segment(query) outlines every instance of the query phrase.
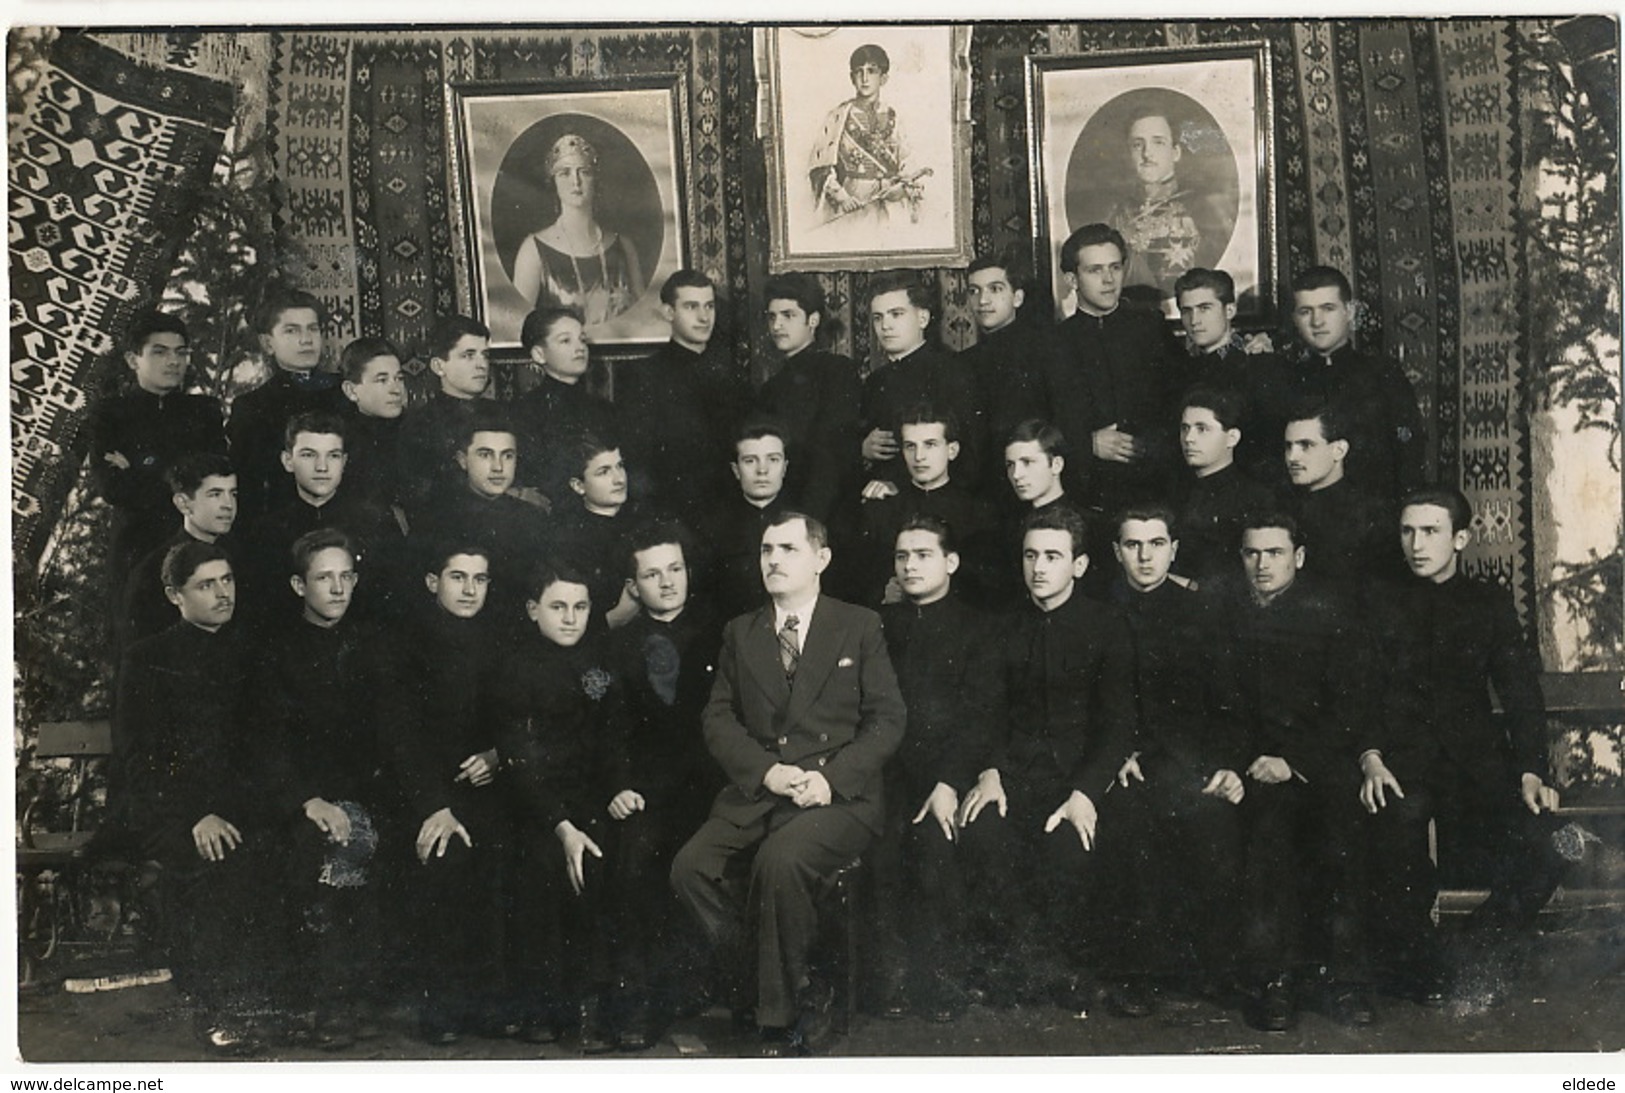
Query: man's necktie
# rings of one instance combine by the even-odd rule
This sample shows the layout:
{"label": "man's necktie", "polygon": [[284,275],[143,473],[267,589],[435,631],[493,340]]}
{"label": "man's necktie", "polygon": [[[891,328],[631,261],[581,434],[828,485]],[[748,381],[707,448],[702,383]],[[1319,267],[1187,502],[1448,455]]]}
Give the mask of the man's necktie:
{"label": "man's necktie", "polygon": [[800,657],[800,650],[797,638],[799,619],[793,615],[789,615],[778,633],[780,657],[787,682],[793,682]]}

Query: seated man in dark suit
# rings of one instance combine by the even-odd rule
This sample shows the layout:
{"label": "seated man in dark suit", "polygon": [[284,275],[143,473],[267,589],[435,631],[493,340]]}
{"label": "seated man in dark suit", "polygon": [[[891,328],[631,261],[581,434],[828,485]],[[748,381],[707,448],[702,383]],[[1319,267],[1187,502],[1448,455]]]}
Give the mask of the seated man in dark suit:
{"label": "seated man in dark suit", "polygon": [[264,1046],[248,1015],[264,1008],[271,979],[268,936],[274,924],[272,837],[268,811],[248,767],[244,652],[240,633],[231,626],[237,595],[230,561],[216,544],[189,541],[171,548],[161,569],[165,596],[181,612],[177,624],[130,647],[120,668],[108,802],[146,860],[157,861],[177,984],[198,1006],[198,1030],[208,1051],[224,1054],[253,1054]]}
{"label": "seated man in dark suit", "polygon": [[272,809],[279,838],[287,843],[287,896],[290,913],[291,987],[299,993],[298,1005],[314,1008],[314,1042],[325,1051],[349,1047],[371,1022],[366,1018],[378,930],[379,844],[395,833],[385,831],[380,805],[383,734],[376,721],[374,660],[385,636],[380,628],[356,617],[353,604],[359,581],[357,548],[345,531],[330,527],[306,532],[293,543],[283,564],[283,598],[299,602],[299,612],[282,617],[264,633],[253,679],[255,768]]}
{"label": "seated man in dark suit", "polygon": [[727,624],[714,688],[704,716],[706,743],[729,779],[707,821],[678,854],[670,872],[677,895],[744,980],[755,979],[754,1005],[766,1055],[794,1054],[818,1047],[832,997],[812,976],[808,958],[817,928],[817,897],[834,875],[864,851],[884,823],[881,768],[901,741],[906,711],[885,649],[877,614],[820,595],[820,577],[831,559],[823,525],[811,518],[789,512],[762,534],[761,569],[771,604]]}
{"label": "seated man in dark suit", "polygon": [[648,1046],[666,1010],[661,1003],[694,996],[692,981],[700,947],[691,923],[673,898],[668,878],[675,854],[703,821],[725,778],[704,746],[700,720],[714,680],[722,622],[700,597],[690,597],[689,536],[675,520],[644,523],[628,540],[628,575],[638,614],[609,638],[614,672],[623,685],[629,711],[626,786],[634,792],[642,824],[623,825],[620,855],[605,864],[626,898],[610,909],[610,928],[618,979],[649,988],[632,995],[619,1016],[621,1047],[634,1051]]}
{"label": "seated man in dark suit", "polygon": [[[1476,840],[1489,869],[1490,896],[1469,918],[1469,929],[1489,960],[1501,935],[1529,927],[1556,887],[1558,865],[1550,839],[1558,796],[1550,781],[1538,663],[1523,633],[1508,590],[1460,573],[1460,556],[1470,540],[1471,505],[1457,490],[1423,489],[1408,495],[1399,517],[1400,539],[1411,576],[1376,605],[1373,622],[1385,663],[1382,715],[1360,731],[1361,801],[1372,815],[1376,847],[1372,917],[1389,970],[1404,977],[1400,984],[1426,1005],[1443,1002],[1452,978],[1429,914],[1439,885],[1429,853],[1428,822],[1435,817],[1446,839],[1457,824],[1465,837],[1450,842],[1465,849]],[[1456,991],[1467,1002],[1492,1000],[1504,991],[1499,969],[1471,967]],[[1490,714],[1489,685],[1506,713],[1499,722]]]}
{"label": "seated man in dark suit", "polygon": [[1098,834],[1114,842],[1122,839],[1104,795],[1130,752],[1135,725],[1133,640],[1119,610],[1084,596],[1078,584],[1088,566],[1082,518],[1070,508],[1050,507],[1027,517],[1020,565],[1029,598],[1003,636],[1000,661],[1008,714],[995,739],[991,758],[961,802],[960,837],[963,847],[993,871],[985,887],[1011,946],[1004,972],[1008,981],[990,985],[1021,1000],[1051,1000],[1076,1012],[1093,1008],[1093,977],[1108,949],[1097,900],[1102,863],[1094,860]]}
{"label": "seated man in dark suit", "polygon": [[482,615],[490,585],[490,562],[483,546],[453,538],[420,553],[424,586],[399,629],[380,652],[385,682],[372,697],[384,732],[389,774],[389,806],[402,837],[392,852],[397,866],[407,861],[407,839],[412,859],[399,879],[414,967],[422,972],[417,1035],[430,1044],[450,1044],[467,1031],[500,1035],[509,1016],[502,1012],[506,971],[501,950],[501,881],[508,824],[503,789],[499,788],[495,725],[489,714],[497,657],[491,629]]}
{"label": "seated man in dark suit", "polygon": [[[1244,935],[1241,957],[1261,986],[1254,1020],[1264,1031],[1284,1031],[1295,1024],[1301,994],[1321,1003],[1339,1024],[1368,1025],[1376,1018],[1368,991],[1357,901],[1361,888],[1354,730],[1370,722],[1374,684],[1370,644],[1346,597],[1302,574],[1309,555],[1294,519],[1280,512],[1251,516],[1242,532],[1241,558],[1246,586],[1225,613],[1248,759],[1241,810],[1245,856],[1243,879]],[[1303,969],[1314,969],[1306,983],[1299,980]]]}
{"label": "seated man in dark suit", "polygon": [[1119,569],[1107,598],[1123,610],[1134,636],[1140,716],[1132,756],[1119,772],[1113,801],[1128,853],[1117,855],[1114,887],[1120,922],[1114,969],[1120,980],[1108,1002],[1118,1015],[1140,1017],[1156,1010],[1158,988],[1167,984],[1200,989],[1221,981],[1233,958],[1240,909],[1237,879],[1241,864],[1237,805],[1244,797],[1242,742],[1232,700],[1231,664],[1211,602],[1169,576],[1182,546],[1170,508],[1154,503],[1132,507],[1119,514],[1113,550]]}
{"label": "seated man in dark suit", "polygon": [[894,572],[904,600],[881,608],[887,645],[909,713],[903,743],[886,770],[887,824],[871,855],[878,917],[883,1016],[901,1017],[910,1010],[935,1022],[952,1021],[965,1006],[964,982],[970,967],[1004,959],[1003,951],[989,952],[983,936],[972,939],[969,888],[986,873],[959,853],[956,824],[961,794],[990,761],[996,729],[1005,716],[997,647],[998,630],[990,617],[962,602],[955,586],[960,560],[951,526],[933,516],[915,516],[904,522],[894,540]]}

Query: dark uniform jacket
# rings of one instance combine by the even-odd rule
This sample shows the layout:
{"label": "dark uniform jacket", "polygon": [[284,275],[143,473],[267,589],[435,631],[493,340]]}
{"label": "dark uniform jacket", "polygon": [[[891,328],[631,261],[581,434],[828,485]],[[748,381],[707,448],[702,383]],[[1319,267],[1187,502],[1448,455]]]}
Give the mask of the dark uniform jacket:
{"label": "dark uniform jacket", "polygon": [[412,538],[417,545],[456,540],[484,547],[490,563],[491,588],[482,614],[497,630],[511,633],[533,628],[522,612],[527,594],[523,586],[529,570],[541,556],[548,539],[548,521],[539,508],[506,494],[490,498],[477,493],[463,481],[445,481],[411,518]]}
{"label": "dark uniform jacket", "polygon": [[298,496],[254,520],[242,534],[242,566],[238,576],[242,620],[257,627],[272,619],[285,619],[297,614],[298,601],[290,589],[291,547],[304,534],[329,527],[345,532],[356,545],[356,567],[362,578],[352,610],[370,619],[392,617],[398,597],[404,538],[392,512],[369,505],[363,497],[349,492],[347,485],[337,490],[325,504],[316,507]]}
{"label": "dark uniform jacket", "polygon": [[[454,465],[453,456],[461,431],[480,406],[489,404],[482,398],[458,398],[437,387],[422,404],[408,406],[402,417],[401,459],[405,474],[404,491],[408,511],[412,511],[460,475]],[[519,463],[523,468],[528,453],[521,448]]]}
{"label": "dark uniform jacket", "polygon": [[190,829],[205,816],[215,813],[245,831],[247,823],[264,817],[264,805],[251,780],[243,726],[246,694],[242,637],[231,623],[212,633],[183,621],[129,647],[120,671],[113,734],[114,759],[108,801],[120,827],[146,846],[172,845],[177,829],[190,841]]}
{"label": "dark uniform jacket", "polygon": [[371,417],[355,410],[351,403],[351,412],[346,419],[344,489],[380,509],[404,502],[409,481],[403,454],[405,431],[405,415],[394,418]]}
{"label": "dark uniform jacket", "polygon": [[1015,426],[1028,419],[1048,419],[1048,405],[1043,385],[1045,368],[1056,352],[1052,328],[1019,314],[1012,323],[992,333],[978,332],[978,341],[958,354],[973,378],[984,415],[987,441],[984,454],[984,465],[976,479],[984,494],[1002,494],[1006,490],[1002,450]]}
{"label": "dark uniform jacket", "polygon": [[[1362,724],[1358,746],[1377,748],[1402,785],[1446,763],[1466,771],[1479,785],[1515,788],[1522,772],[1548,778],[1547,748],[1538,663],[1519,624],[1508,590],[1459,575],[1439,584],[1414,577],[1396,586],[1378,603],[1376,628],[1384,670],[1380,720]],[[1491,716],[1488,684],[1492,684],[1505,714],[1499,721]]]}
{"label": "dark uniform jacket", "polygon": [[[963,358],[948,355],[928,343],[870,373],[864,383],[860,440],[876,427],[897,433],[899,419],[922,403],[941,413],[950,411],[958,422],[961,452],[957,462],[966,485],[974,487],[985,461],[986,438],[985,423],[976,382]],[[902,488],[910,480],[899,456],[870,466],[866,472],[867,478],[887,480]]]}
{"label": "dark uniform jacket", "polygon": [[1231,392],[1241,398],[1242,408],[1238,426],[1242,435],[1234,454],[1237,462],[1249,477],[1273,488],[1285,485],[1284,462],[1282,458],[1286,414],[1291,412],[1268,393],[1280,387],[1284,364],[1275,353],[1247,353],[1240,334],[1233,332],[1230,340],[1204,352],[1192,353],[1188,343],[1169,358],[1176,410],[1179,401],[1194,388],[1203,387]]}
{"label": "dark uniform jacket", "polygon": [[628,501],[614,517],[589,512],[575,494],[572,499],[554,512],[548,537],[548,553],[569,563],[586,577],[594,615],[603,616],[620,601],[629,572],[629,543],[644,519],[641,508]]}
{"label": "dark uniform jacket", "polygon": [[543,373],[541,380],[519,399],[515,407],[516,424],[521,431],[519,473],[521,482],[539,489],[557,505],[568,505],[575,495],[569,491],[568,480],[579,472],[575,457],[575,444],[588,433],[607,444],[619,444],[619,431],[615,405],[591,392],[583,380],[571,385]]}
{"label": "dark uniform jacket", "polygon": [[785,360],[777,372],[756,393],[756,411],[770,418],[786,431],[789,486],[818,519],[827,519],[842,489],[855,481],[863,432],[861,421],[863,387],[855,361],[811,346]]}
{"label": "dark uniform jacket", "polygon": [[1133,746],[1136,717],[1134,691],[1135,656],[1132,636],[1118,609],[1083,596],[1075,589],[1067,601],[1048,613],[1030,602],[1012,620],[1002,645],[1005,689],[1009,698],[1008,729],[991,763],[1006,777],[1013,776],[1042,793],[1058,794],[1056,807],[1071,789],[1085,794],[1097,805]]}
{"label": "dark uniform jacket", "polygon": [[238,475],[240,515],[259,515],[292,498],[294,491],[292,480],[280,463],[286,425],[291,417],[307,411],[323,411],[343,417],[350,404],[340,391],[340,376],[329,372],[294,373],[277,367],[267,383],[234,399],[227,430],[232,460]]}
{"label": "dark uniform jacket", "polygon": [[784,763],[823,773],[832,790],[832,807],[849,810],[852,817],[877,834],[884,821],[881,771],[903,738],[906,710],[884,645],[878,614],[820,595],[805,636],[794,683],[787,682],[780,658],[773,605],[733,620],[725,628],[716,681],[704,713],[704,740],[730,783],[717,797],[710,815],[743,827],[766,815],[784,800],[763,788],[762,779],[775,763]]}
{"label": "dark uniform jacket", "polygon": [[376,717],[376,698],[380,678],[376,661],[385,637],[380,629],[346,617],[330,628],[316,625],[300,618],[272,628],[256,653],[258,660],[253,676],[254,746],[257,768],[275,812],[282,819],[303,821],[303,803],[317,797],[332,803],[349,800],[370,809],[378,803],[383,758]]}
{"label": "dark uniform jacket", "polygon": [[703,710],[714,683],[723,624],[693,598],[675,620],[658,621],[644,611],[609,636],[615,674],[624,687],[628,709],[628,786],[644,796],[649,806],[683,818],[689,829],[671,834],[686,839],[704,819],[706,808],[724,783],[722,773],[705,748],[701,727]]}
{"label": "dark uniform jacket", "polygon": [[1265,414],[1281,420],[1282,429],[1293,414],[1318,401],[1332,402],[1348,416],[1350,427],[1350,451],[1345,471],[1361,490],[1384,500],[1394,500],[1425,483],[1426,431],[1412,385],[1397,362],[1344,346],[1328,357],[1308,352],[1299,360],[1260,374],[1263,385],[1259,395]]}
{"label": "dark uniform jacket", "polygon": [[946,522],[955,535],[964,568],[960,571],[963,580],[980,588],[987,582],[987,556],[993,552],[989,544],[994,522],[994,508],[955,478],[930,491],[919,488],[905,476],[897,494],[876,500],[864,501],[860,510],[861,521],[848,588],[853,599],[870,606],[879,604],[888,580],[893,576],[895,540],[903,523],[917,516],[930,516]]}
{"label": "dark uniform jacket", "polygon": [[1253,757],[1246,754],[1238,715],[1231,652],[1211,601],[1169,580],[1149,592],[1134,590],[1120,574],[1111,587],[1110,602],[1122,609],[1134,636],[1139,720],[1133,751],[1140,753],[1140,765],[1146,776],[1182,780],[1197,791],[1221,768],[1243,773]]}
{"label": "dark uniform jacket", "polygon": [[951,594],[931,604],[896,603],[882,608],[881,615],[887,646],[908,712],[903,742],[890,764],[906,798],[889,802],[893,808],[914,813],[939,781],[963,793],[991,763],[998,726],[1005,722],[1005,699],[998,655],[997,626],[992,618],[972,608]]}
{"label": "dark uniform jacket", "polygon": [[737,487],[707,506],[699,530],[704,539],[700,557],[705,573],[705,583],[723,620],[759,607],[766,597],[760,569],[760,546],[764,529],[784,511],[800,511],[784,492],[764,507],[758,508],[745,499]]}
{"label": "dark uniform jacket", "polygon": [[[114,620],[114,635],[116,648],[125,649],[135,642],[167,629],[176,619],[176,608],[163,593],[162,564],[169,550],[186,542],[198,541],[182,527],[146,554],[132,567],[121,597],[121,610]],[[231,533],[218,536],[214,543],[225,551],[232,563],[237,581],[241,547]]]}
{"label": "dark uniform jacket", "polygon": [[561,647],[532,630],[505,659],[495,690],[497,744],[516,805],[524,819],[549,831],[567,819],[580,826],[605,814],[610,801],[622,789],[633,788],[629,764],[628,719],[624,694],[602,646],[590,637],[574,647]]}
{"label": "dark uniform jacket", "polygon": [[[698,354],[671,340],[644,361],[631,362],[616,370],[615,404],[623,432],[622,451],[634,483],[633,492],[691,521],[707,500],[732,486],[727,464],[749,386],[716,341]],[[652,491],[640,488],[643,483],[652,483]]]}
{"label": "dark uniform jacket", "polygon": [[[165,536],[172,527],[176,513],[163,473],[181,455],[196,452],[226,453],[220,405],[214,398],[199,394],[171,393],[159,397],[135,387],[129,394],[105,399],[98,405],[91,428],[90,473],[101,494],[114,510],[113,550],[120,555],[114,562],[130,565]],[[118,451],[131,465],[120,469],[104,461],[105,454]]]}
{"label": "dark uniform jacket", "polygon": [[449,808],[479,841],[498,837],[493,821],[500,811],[498,785],[479,786],[458,777],[463,760],[496,747],[496,725],[489,706],[498,666],[496,641],[480,616],[468,620],[447,613],[432,601],[420,601],[409,620],[388,640],[382,664],[384,681],[375,694],[378,727],[390,773],[392,805],[403,808],[410,823],[418,824],[442,808]]}
{"label": "dark uniform jacket", "polygon": [[[1069,489],[1084,503],[1113,511],[1143,495],[1155,495],[1167,486],[1177,466],[1175,394],[1166,363],[1175,344],[1162,314],[1122,304],[1104,317],[1077,311],[1056,329],[1057,351],[1046,370],[1045,385],[1052,423],[1059,426],[1074,454],[1068,462]],[[1131,465],[1096,459],[1091,448],[1092,433],[1113,424],[1148,447],[1145,455]]]}
{"label": "dark uniform jacket", "polygon": [[1196,477],[1187,472],[1177,504],[1178,553],[1173,565],[1174,571],[1204,584],[1213,580],[1234,578],[1240,571],[1239,554],[1241,533],[1249,515],[1262,513],[1274,507],[1274,494],[1270,489],[1250,479],[1235,463],[1206,477]]}
{"label": "dark uniform jacket", "polygon": [[1260,605],[1246,592],[1227,606],[1230,639],[1236,662],[1240,704],[1246,735],[1247,764],[1262,754],[1283,758],[1312,787],[1333,792],[1357,781],[1358,734],[1376,712],[1372,651],[1366,633],[1355,624],[1351,604],[1304,573],[1269,603]]}
{"label": "dark uniform jacket", "polygon": [[1305,568],[1320,580],[1338,582],[1344,592],[1352,592],[1357,582],[1372,578],[1391,579],[1401,575],[1396,514],[1390,503],[1380,500],[1346,478],[1316,491],[1294,488],[1285,497],[1302,531],[1306,554]]}

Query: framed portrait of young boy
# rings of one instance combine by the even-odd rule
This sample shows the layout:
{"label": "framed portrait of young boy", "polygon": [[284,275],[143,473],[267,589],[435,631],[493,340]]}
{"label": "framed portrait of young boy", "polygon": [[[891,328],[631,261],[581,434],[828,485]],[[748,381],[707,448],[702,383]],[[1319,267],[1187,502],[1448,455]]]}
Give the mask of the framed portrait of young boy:
{"label": "framed portrait of young boy", "polygon": [[682,74],[602,80],[450,85],[447,90],[451,186],[459,295],[464,308],[491,328],[493,347],[516,347],[523,318],[534,308],[569,306],[582,313],[588,338],[600,346],[633,345],[665,340],[669,327],[659,309],[658,288],[666,277],[687,263],[690,203],[685,190],[687,95]]}
{"label": "framed portrait of young boy", "polygon": [[1239,315],[1258,316],[1273,308],[1275,249],[1269,53],[1265,43],[1238,44],[1029,58],[1027,62],[1029,130],[1032,134],[1032,211],[1037,254],[1047,254],[1058,319],[1076,307],[1059,274],[1061,244],[1076,227],[1105,222],[1122,233],[1129,249],[1123,294],[1178,318],[1172,286],[1190,268],[1221,268],[1235,279]]}
{"label": "framed portrait of young boy", "polygon": [[757,30],[758,130],[767,155],[771,270],[863,270],[965,266],[970,257],[968,26],[771,27]]}

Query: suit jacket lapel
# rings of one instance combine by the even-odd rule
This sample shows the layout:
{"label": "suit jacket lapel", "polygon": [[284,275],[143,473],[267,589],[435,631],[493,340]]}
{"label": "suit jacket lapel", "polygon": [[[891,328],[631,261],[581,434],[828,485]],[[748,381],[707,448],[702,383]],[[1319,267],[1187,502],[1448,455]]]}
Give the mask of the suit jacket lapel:
{"label": "suit jacket lapel", "polygon": [[814,611],[809,630],[805,637],[794,683],[791,689],[786,717],[786,721],[794,721],[817,696],[830,672],[834,669],[841,644],[841,632],[829,599],[821,596]]}
{"label": "suit jacket lapel", "polygon": [[774,611],[770,602],[753,617],[750,628],[742,645],[741,656],[746,667],[752,677],[771,699],[775,707],[782,709],[789,697],[790,691],[779,655],[777,634],[774,629]]}

